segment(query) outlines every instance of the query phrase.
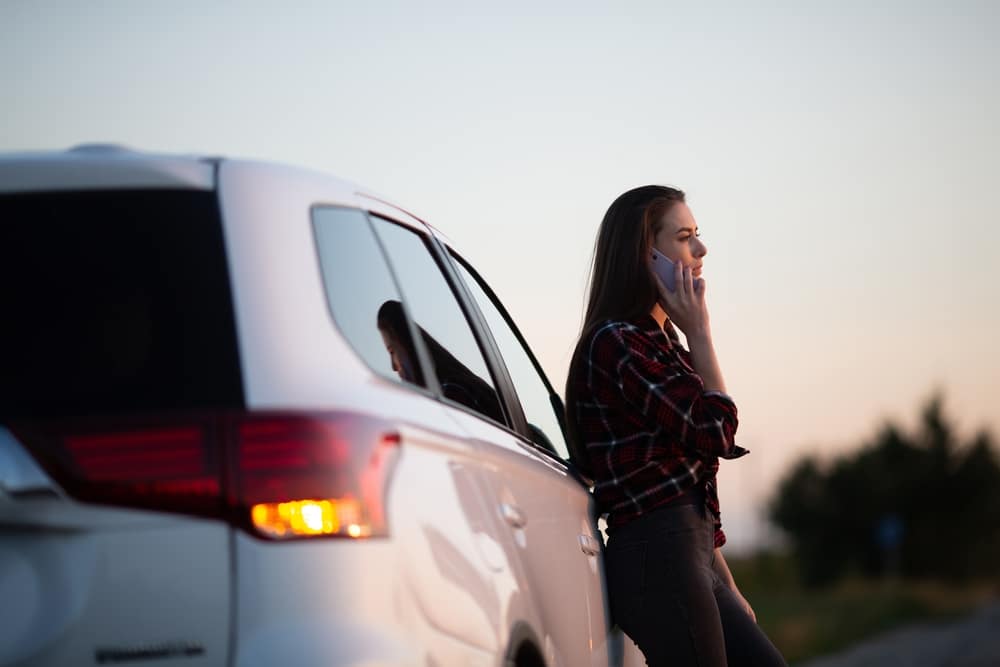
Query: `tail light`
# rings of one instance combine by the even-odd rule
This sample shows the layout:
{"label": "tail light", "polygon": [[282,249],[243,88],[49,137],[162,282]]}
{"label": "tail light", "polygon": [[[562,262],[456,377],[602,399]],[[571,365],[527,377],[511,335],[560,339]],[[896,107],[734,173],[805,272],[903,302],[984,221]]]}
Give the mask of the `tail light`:
{"label": "tail light", "polygon": [[57,424],[15,424],[12,429],[54,479],[73,497],[90,502],[222,518],[249,532],[271,540],[323,536],[358,538],[387,536],[385,498],[400,443],[398,432],[387,421],[355,413],[246,413],[157,418],[115,418],[113,424],[91,420]]}
{"label": "tail light", "polygon": [[249,519],[247,526],[266,537],[275,538],[321,535],[357,537],[386,536],[385,493],[400,441],[398,433],[379,420],[352,414],[335,414],[319,418],[276,416],[257,416],[242,420],[236,427],[236,455],[232,458],[234,494],[230,501],[243,521]]}

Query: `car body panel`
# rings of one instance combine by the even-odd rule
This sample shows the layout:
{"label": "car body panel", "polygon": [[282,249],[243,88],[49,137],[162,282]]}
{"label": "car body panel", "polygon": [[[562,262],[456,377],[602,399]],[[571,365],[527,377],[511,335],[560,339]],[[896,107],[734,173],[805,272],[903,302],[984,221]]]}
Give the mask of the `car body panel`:
{"label": "car body panel", "polygon": [[501,519],[511,560],[520,564],[520,589],[531,592],[537,627],[545,630],[546,657],[549,665],[608,665],[607,641],[610,619],[603,602],[603,572],[598,553],[585,553],[581,547],[581,536],[595,544],[599,536],[592,520],[592,499],[586,488],[569,473],[564,466],[515,435],[469,415],[456,412],[451,415],[461,424],[478,447],[480,460],[488,472],[493,513]]}
{"label": "car body panel", "polygon": [[[363,658],[375,664],[438,664],[491,664],[483,656],[495,656],[502,648],[504,638],[498,631],[497,619],[503,614],[496,588],[512,586],[507,565],[481,524],[485,503],[476,471],[475,451],[459,429],[435,431],[407,423],[406,414],[428,421],[427,398],[400,387],[384,387],[376,394],[382,397],[381,408],[373,414],[393,420],[401,436],[399,460],[393,473],[388,502],[390,538],[309,540],[275,544],[239,534],[235,543],[240,596],[237,615],[238,665],[262,664],[251,648],[271,634],[274,617],[291,626],[327,625],[331,628],[361,626],[376,629],[381,641],[369,646],[358,645],[349,650],[352,662]],[[312,647],[292,643],[284,655],[306,657]],[[372,413],[372,400],[358,399],[359,406]],[[413,636],[423,638],[414,646]]]}
{"label": "car body panel", "polygon": [[221,522],[163,513],[100,506],[78,502],[66,496],[39,468],[22,478],[31,485],[8,484],[13,478],[8,462],[27,456],[15,437],[5,429],[0,429],[0,465],[6,470],[0,494],[0,618],[0,665],[32,666],[93,663],[147,652],[164,665],[218,666],[229,664],[230,590],[229,526]]}
{"label": "car body panel", "polygon": [[309,211],[313,205],[324,204],[357,207],[352,185],[312,172],[256,163],[225,160],[219,168],[219,199],[223,216],[247,405],[251,408],[327,408],[334,404],[340,387],[368,381],[371,373],[339,336],[330,317],[315,248]]}

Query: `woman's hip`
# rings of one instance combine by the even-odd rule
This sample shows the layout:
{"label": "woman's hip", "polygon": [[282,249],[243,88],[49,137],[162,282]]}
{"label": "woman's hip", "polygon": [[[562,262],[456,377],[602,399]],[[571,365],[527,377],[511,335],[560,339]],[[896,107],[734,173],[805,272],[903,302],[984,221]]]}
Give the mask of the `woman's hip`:
{"label": "woman's hip", "polygon": [[618,595],[636,594],[641,591],[681,585],[696,578],[711,582],[711,566],[714,547],[714,526],[702,505],[669,505],[652,511],[617,529],[610,538],[605,552],[606,570],[609,592],[613,600]]}

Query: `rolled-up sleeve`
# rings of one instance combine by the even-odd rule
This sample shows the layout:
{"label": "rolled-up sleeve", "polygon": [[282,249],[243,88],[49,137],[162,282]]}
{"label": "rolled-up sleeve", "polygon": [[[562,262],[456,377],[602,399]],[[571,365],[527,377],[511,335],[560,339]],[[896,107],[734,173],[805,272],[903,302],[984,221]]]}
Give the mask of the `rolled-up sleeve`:
{"label": "rolled-up sleeve", "polygon": [[665,429],[676,434],[682,447],[701,457],[735,458],[747,452],[734,443],[738,422],[736,405],[728,395],[717,391],[706,391],[701,378],[695,373],[664,362],[651,342],[639,333],[625,328],[607,328],[597,337],[605,340],[594,342],[604,348],[602,355],[614,356],[614,379],[626,401],[636,409],[651,426]]}

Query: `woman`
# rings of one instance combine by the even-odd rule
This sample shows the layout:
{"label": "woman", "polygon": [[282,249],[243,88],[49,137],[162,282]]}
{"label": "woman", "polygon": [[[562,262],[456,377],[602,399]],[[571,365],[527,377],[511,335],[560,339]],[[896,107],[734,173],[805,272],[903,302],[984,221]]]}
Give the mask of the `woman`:
{"label": "woman", "polygon": [[[737,587],[720,550],[726,539],[721,527],[716,478],[720,458],[734,459],[748,452],[734,443],[738,412],[726,389],[713,344],[702,269],[707,250],[681,190],[649,185],[625,192],[608,208],[599,231],[584,326],[571,363],[566,395],[574,462],[594,480],[594,494],[601,512],[607,514],[609,540],[604,557],[613,620],[638,644],[650,666],[785,665],[783,658],[756,624],[754,612]],[[650,267],[653,248],[674,262],[675,291],[669,291]],[[681,345],[675,327],[685,334],[689,350]]]}

